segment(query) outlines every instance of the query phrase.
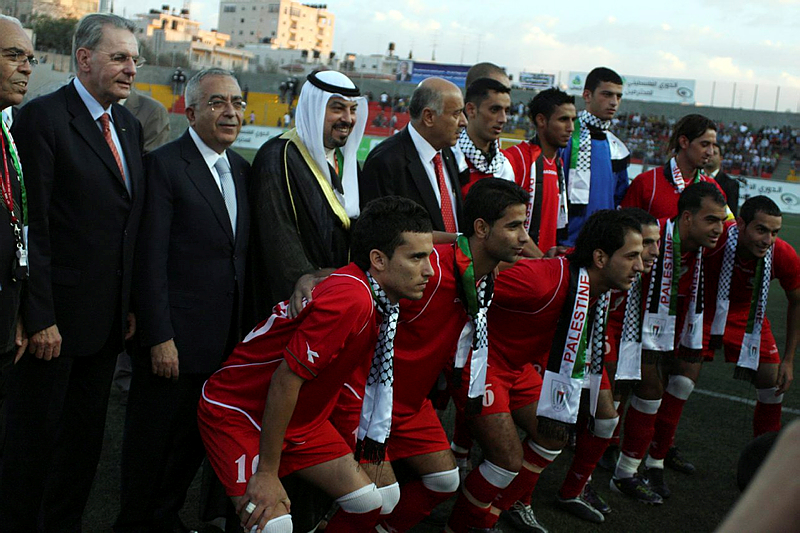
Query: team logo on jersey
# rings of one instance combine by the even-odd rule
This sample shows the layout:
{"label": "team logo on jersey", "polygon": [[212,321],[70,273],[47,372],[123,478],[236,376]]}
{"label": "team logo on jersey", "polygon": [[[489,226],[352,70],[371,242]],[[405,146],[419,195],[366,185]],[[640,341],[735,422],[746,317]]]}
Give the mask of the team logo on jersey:
{"label": "team logo on jersey", "polygon": [[551,399],[554,411],[559,412],[564,410],[567,408],[570,396],[570,391],[569,386],[565,383],[557,381],[553,381],[551,392]]}
{"label": "team logo on jersey", "polygon": [[315,364],[316,359],[319,358],[319,354],[315,351],[311,349],[307,341],[307,354],[308,362],[312,364]]}

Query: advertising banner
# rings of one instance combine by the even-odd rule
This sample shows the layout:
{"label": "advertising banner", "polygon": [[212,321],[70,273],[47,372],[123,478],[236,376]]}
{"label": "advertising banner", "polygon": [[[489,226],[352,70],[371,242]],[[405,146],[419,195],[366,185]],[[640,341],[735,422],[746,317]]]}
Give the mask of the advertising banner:
{"label": "advertising banner", "polygon": [[438,63],[422,62],[408,60],[399,62],[396,74],[396,81],[408,82],[416,84],[429,77],[440,77],[450,81],[459,87],[464,87],[467,73],[470,67],[469,65],[443,64]]}
{"label": "advertising banner", "polygon": [[524,88],[539,89],[541,90],[550,88],[555,85],[555,74],[537,73],[521,72],[519,75],[519,85]]}
{"label": "advertising banner", "polygon": [[[656,102],[691,104],[695,104],[695,80],[623,75],[623,99]],[[567,92],[574,95],[581,95],[585,84],[587,72],[579,72],[571,71],[569,76]]]}
{"label": "advertising banner", "polygon": [[740,204],[749,198],[754,196],[761,195],[767,196],[776,203],[783,213],[800,214],[800,183],[777,181],[753,178],[746,178],[746,185],[740,182]]}

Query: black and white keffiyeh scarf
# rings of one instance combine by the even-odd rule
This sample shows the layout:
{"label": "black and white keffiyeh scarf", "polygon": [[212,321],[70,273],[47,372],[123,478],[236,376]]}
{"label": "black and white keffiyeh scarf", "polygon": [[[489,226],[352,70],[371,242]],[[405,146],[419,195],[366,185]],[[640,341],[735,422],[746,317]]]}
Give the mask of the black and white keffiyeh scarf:
{"label": "black and white keffiyeh scarf", "polygon": [[[761,333],[767,305],[772,269],[774,246],[771,246],[764,258],[758,259],[747,324],[735,370],[734,377],[741,379],[751,380],[757,371],[760,357]],[[711,326],[711,348],[721,347],[729,309],[731,284],[734,268],[739,235],[737,224],[732,224],[728,229],[718,286],[715,315]]]}
{"label": "black and white keffiyeh scarf", "polygon": [[484,152],[477,148],[473,142],[469,137],[465,128],[461,132],[458,140],[457,145],[464,155],[466,159],[470,161],[477,170],[485,174],[494,175],[499,174],[503,167],[505,161],[505,157],[500,148],[499,140],[495,140],[490,144],[489,151],[490,160],[488,160]]}
{"label": "black and white keffiyeh scarf", "polygon": [[608,131],[611,125],[611,120],[601,120],[584,109],[579,113],[575,123],[575,129],[572,136],[569,167],[568,172],[568,196],[570,204],[587,205],[589,200],[591,173],[591,137],[590,126],[603,131]]}
{"label": "black and white keffiyeh scarf", "polygon": [[454,245],[454,269],[458,294],[470,319],[463,329],[458,342],[453,373],[454,388],[460,388],[462,375],[471,351],[469,385],[465,413],[468,417],[480,414],[484,394],[488,355],[488,335],[487,314],[493,295],[494,279],[492,273],[479,280],[475,279],[474,266],[468,238],[461,234]]}
{"label": "black and white keffiyeh scarf", "polygon": [[690,183],[687,184],[678,165],[675,156],[669,160],[669,168],[670,172],[665,174],[667,178],[680,194],[689,185],[699,182],[705,174],[702,169],[696,169],[693,177]]}
{"label": "black and white keffiyeh scarf", "polygon": [[543,379],[542,390],[537,410],[538,430],[544,436],[557,438],[566,436],[567,426],[576,423],[583,384],[588,375],[595,409],[601,379],[605,349],[605,334],[610,298],[610,292],[605,292],[598,300],[590,318],[590,281],[587,269],[570,267],[570,282],[568,295],[559,319]]}
{"label": "black and white keffiyeh scarf", "polygon": [[642,322],[642,311],[643,279],[639,273],[627,293],[626,306],[624,311],[623,324],[618,352],[618,362],[614,381],[637,381],[641,379]]}
{"label": "black and white keffiyeh scarf", "polygon": [[371,462],[379,463],[384,459],[386,442],[391,430],[393,395],[393,365],[394,341],[400,308],[399,304],[391,304],[384,290],[367,271],[366,275],[369,281],[375,303],[383,318],[381,323],[370,373],[367,379],[357,435],[355,455],[356,461],[363,457]]}

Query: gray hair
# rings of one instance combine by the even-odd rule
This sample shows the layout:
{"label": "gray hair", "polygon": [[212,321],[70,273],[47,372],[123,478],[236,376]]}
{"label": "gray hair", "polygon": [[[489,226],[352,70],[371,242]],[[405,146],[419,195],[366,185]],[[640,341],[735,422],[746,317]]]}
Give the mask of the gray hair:
{"label": "gray hair", "polygon": [[444,107],[443,93],[422,83],[415,88],[412,94],[409,106],[409,113],[412,120],[418,120],[422,115],[424,108],[430,108],[438,115],[442,114]]}
{"label": "gray hair", "polygon": [[21,23],[17,18],[6,15],[0,14],[0,21],[6,21],[14,24],[21,28],[23,28],[22,24]]}
{"label": "gray hair", "polygon": [[219,76],[230,77],[236,80],[236,78],[232,72],[228,70],[215,67],[202,70],[191,77],[187,83],[184,94],[186,106],[189,107],[199,104],[203,96],[200,86],[201,81],[207,77]]}
{"label": "gray hair", "polygon": [[73,42],[73,55],[80,48],[84,48],[90,50],[94,50],[103,37],[103,28],[108,25],[121,29],[127,30],[135,34],[136,27],[132,21],[113,14],[102,13],[94,13],[85,16],[80,20],[75,31]]}

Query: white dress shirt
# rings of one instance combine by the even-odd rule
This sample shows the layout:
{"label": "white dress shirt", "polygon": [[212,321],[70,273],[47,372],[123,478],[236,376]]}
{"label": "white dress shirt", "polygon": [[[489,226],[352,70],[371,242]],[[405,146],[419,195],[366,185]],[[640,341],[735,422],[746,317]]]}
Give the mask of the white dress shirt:
{"label": "white dress shirt", "polygon": [[[409,133],[414,144],[423,166],[427,174],[438,203],[441,209],[441,195],[433,161],[436,154],[441,154],[441,151],[436,150],[416,131],[410,122],[408,126]],[[442,156],[442,167],[443,175],[453,211],[453,216],[458,229],[458,219],[456,209],[456,201],[447,169]]]}

